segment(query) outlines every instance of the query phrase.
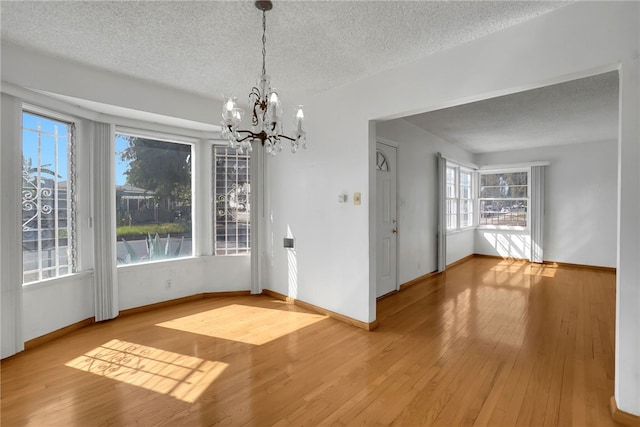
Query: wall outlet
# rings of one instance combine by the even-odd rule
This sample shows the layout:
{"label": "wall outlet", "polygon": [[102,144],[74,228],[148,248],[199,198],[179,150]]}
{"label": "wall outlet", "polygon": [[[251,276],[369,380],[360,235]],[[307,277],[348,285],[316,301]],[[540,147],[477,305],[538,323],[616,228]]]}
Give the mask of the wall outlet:
{"label": "wall outlet", "polygon": [[286,248],[290,249],[294,249],[295,245],[294,240],[293,238],[286,238],[286,236],[283,240],[283,247]]}
{"label": "wall outlet", "polygon": [[172,281],[171,279],[167,279],[165,283],[166,288],[171,288],[172,286]]}
{"label": "wall outlet", "polygon": [[361,193],[359,192],[355,192],[353,197],[353,201],[354,205],[360,205],[361,203]]}

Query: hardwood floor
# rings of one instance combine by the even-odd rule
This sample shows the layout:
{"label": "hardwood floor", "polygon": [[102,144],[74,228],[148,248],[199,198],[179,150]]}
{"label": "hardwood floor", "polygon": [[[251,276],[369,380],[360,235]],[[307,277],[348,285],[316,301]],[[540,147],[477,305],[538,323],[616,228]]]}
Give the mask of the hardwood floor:
{"label": "hardwood floor", "polygon": [[371,333],[266,296],[217,298],[205,299],[92,325],[1,362],[1,413],[3,426],[212,425],[378,425],[603,426],[616,425],[609,415],[608,402],[613,393],[615,277],[611,272],[559,267],[534,266],[518,261],[475,258],[437,276],[378,302],[379,328]]}

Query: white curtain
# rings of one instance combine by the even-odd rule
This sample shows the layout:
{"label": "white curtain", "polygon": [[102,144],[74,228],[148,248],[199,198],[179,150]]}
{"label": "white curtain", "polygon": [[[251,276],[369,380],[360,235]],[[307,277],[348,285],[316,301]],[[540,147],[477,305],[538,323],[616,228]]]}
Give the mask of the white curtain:
{"label": "white curtain", "polygon": [[529,260],[530,262],[543,263],[543,245],[544,223],[544,180],[545,166],[532,166],[530,176],[530,187],[531,195],[529,211],[531,239],[531,250]]}
{"label": "white curtain", "polygon": [[22,327],[22,314],[23,310],[22,293],[22,237],[21,233],[22,217],[22,197],[21,193],[22,159],[21,139],[14,136],[21,135],[21,119],[22,105],[20,100],[2,93],[1,98],[2,118],[1,122],[2,142],[0,146],[0,162],[2,173],[0,180],[1,197],[0,202],[0,267],[1,359],[10,356],[23,350],[24,346]]}
{"label": "white curtain", "polygon": [[446,168],[447,162],[440,152],[437,155],[437,165],[438,181],[437,185],[438,191],[437,199],[438,212],[437,235],[437,264],[438,272],[444,271],[446,267]]}
{"label": "white curtain", "polygon": [[263,287],[262,279],[263,281],[262,266],[263,262],[262,237],[262,232],[265,219],[264,198],[264,191],[265,173],[264,169],[265,165],[264,151],[261,149],[252,150],[251,157],[250,179],[251,183],[250,206],[251,206],[250,217],[251,267],[251,294],[261,294]]}
{"label": "white curtain", "polygon": [[95,306],[95,321],[101,321],[116,318],[119,312],[116,260],[115,225],[115,195],[113,190],[115,183],[115,167],[114,163],[115,143],[115,136],[113,126],[109,124],[95,122],[94,127],[94,154],[93,159],[94,177],[93,188],[94,264]]}

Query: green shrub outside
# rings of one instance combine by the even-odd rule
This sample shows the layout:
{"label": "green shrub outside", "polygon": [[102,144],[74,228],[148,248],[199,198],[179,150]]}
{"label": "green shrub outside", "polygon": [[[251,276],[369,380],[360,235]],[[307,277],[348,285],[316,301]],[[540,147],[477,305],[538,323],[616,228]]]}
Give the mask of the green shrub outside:
{"label": "green shrub outside", "polygon": [[191,233],[191,228],[189,223],[163,223],[161,224],[151,224],[127,226],[119,226],[116,230],[117,240],[120,241],[123,239],[128,240],[135,240],[145,238],[149,235],[153,236],[157,233],[160,237],[166,237],[169,233],[172,237],[176,237]]}

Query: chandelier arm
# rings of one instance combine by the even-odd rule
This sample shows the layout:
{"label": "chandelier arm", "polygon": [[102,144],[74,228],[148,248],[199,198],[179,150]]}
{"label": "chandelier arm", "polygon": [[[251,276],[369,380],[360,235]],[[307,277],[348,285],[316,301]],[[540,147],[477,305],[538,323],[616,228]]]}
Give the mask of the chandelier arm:
{"label": "chandelier arm", "polygon": [[276,135],[276,138],[283,138],[288,140],[294,142],[298,139],[296,138],[292,138],[282,134],[278,134],[280,135]]}
{"label": "chandelier arm", "polygon": [[260,134],[253,133],[252,131],[244,130],[238,130],[237,133],[243,133],[248,134],[244,137],[239,139],[236,139],[236,142],[242,142],[246,140],[251,138],[254,139],[258,138],[259,140]]}
{"label": "chandelier arm", "polygon": [[255,126],[259,125],[258,124],[258,117],[256,112],[256,108],[260,105],[261,96],[260,91],[257,87],[254,86],[251,91],[250,95],[249,96],[249,103],[253,102],[252,120],[252,124]]}
{"label": "chandelier arm", "polygon": [[[241,142],[250,138],[256,139],[260,139],[264,144],[263,136],[263,132],[259,133],[255,133],[251,131],[247,130],[237,130],[236,133],[243,133],[247,135],[244,138],[236,139],[236,142]],[[287,136],[283,134],[278,134],[278,135],[266,137],[266,139],[271,139],[276,140],[282,138],[294,142],[299,138],[292,138]]]}

